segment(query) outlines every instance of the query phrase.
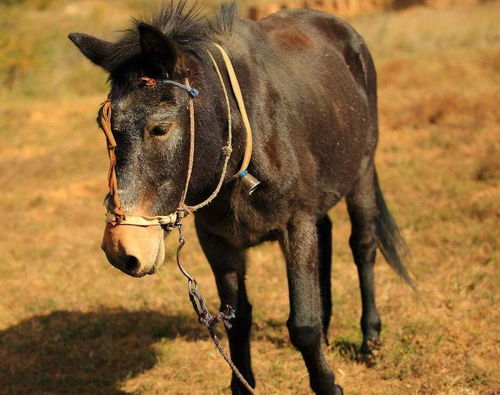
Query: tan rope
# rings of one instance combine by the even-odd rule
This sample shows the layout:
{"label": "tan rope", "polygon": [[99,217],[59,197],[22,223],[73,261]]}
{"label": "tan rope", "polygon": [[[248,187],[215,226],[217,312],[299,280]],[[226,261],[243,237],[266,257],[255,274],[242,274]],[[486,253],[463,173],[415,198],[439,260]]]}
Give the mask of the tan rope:
{"label": "tan rope", "polygon": [[223,148],[224,160],[222,172],[217,186],[211,195],[204,201],[194,206],[186,206],[192,212],[204,207],[210,203],[219,193],[224,181],[227,172],[227,168],[230,157],[232,150],[232,128],[231,109],[227,89],[225,84],[221,73],[217,63],[210,51],[207,51],[209,56],[212,61],[220,82],[223,89],[227,111],[228,127],[228,135],[226,144]]}
{"label": "tan rope", "polygon": [[105,135],[107,144],[107,149],[110,162],[108,173],[108,185],[110,193],[113,198],[114,208],[114,212],[118,217],[122,218],[124,215],[119,198],[116,171],[116,149],[117,145],[111,129],[111,119],[112,111],[111,100],[108,99],[101,105],[100,125]]}
{"label": "tan rope", "polygon": [[216,43],[213,43],[216,48],[221,52],[231,83],[233,91],[235,95],[245,128],[246,132],[246,146],[243,160],[240,169],[233,177],[237,178],[242,172],[248,168],[251,159],[253,148],[253,142],[252,131],[240,86],[232,63],[227,53],[223,47]]}
{"label": "tan rope", "polygon": [[106,222],[110,223],[114,225],[126,225],[143,227],[156,226],[168,226],[173,225],[178,221],[179,217],[178,213],[174,213],[166,216],[133,216],[125,215],[124,219],[117,219],[115,213],[106,213]]}
{"label": "tan rope", "polygon": [[[185,201],[187,194],[192,173],[194,161],[195,137],[195,119],[193,98],[191,96],[189,100],[190,124],[190,143],[189,152],[188,167],[185,185],[183,193],[178,207],[181,210],[190,209],[186,206]],[[189,81],[187,77],[185,80],[185,84],[189,87]]]}

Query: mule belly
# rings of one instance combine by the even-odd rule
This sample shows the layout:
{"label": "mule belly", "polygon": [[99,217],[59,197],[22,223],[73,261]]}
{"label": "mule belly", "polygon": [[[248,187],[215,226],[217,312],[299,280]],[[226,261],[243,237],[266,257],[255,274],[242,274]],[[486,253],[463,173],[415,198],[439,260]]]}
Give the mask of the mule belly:
{"label": "mule belly", "polygon": [[[350,191],[354,183],[359,177],[363,161],[374,156],[377,136],[377,128],[376,119],[372,119],[369,100],[365,93],[352,79],[346,81],[346,75],[342,75],[344,81],[342,87],[333,87],[322,96],[329,99],[322,102],[318,101],[311,107],[315,110],[313,116],[300,116],[290,122],[291,136],[295,153],[295,167],[300,169],[297,181],[298,188],[294,192],[297,201],[308,202],[309,207],[318,215],[326,213],[330,209]],[[324,76],[324,86],[328,86],[326,81],[338,81],[338,75],[333,71],[331,76]]]}
{"label": "mule belly", "polygon": [[[316,191],[315,208],[318,215],[324,214],[339,202],[352,189],[353,185],[359,177],[363,167],[363,162],[373,157],[373,149],[371,149],[369,142],[373,139],[370,130],[359,130],[348,130],[343,133],[339,132],[334,134],[331,142],[315,145],[311,153],[317,161],[316,174],[314,178],[310,175],[304,175],[308,190]],[[351,138],[346,138],[348,134]]]}

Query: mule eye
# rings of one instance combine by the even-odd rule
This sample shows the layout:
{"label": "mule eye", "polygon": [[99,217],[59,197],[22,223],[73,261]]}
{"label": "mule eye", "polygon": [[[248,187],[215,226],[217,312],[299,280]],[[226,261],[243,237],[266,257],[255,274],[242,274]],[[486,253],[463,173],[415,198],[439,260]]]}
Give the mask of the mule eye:
{"label": "mule eye", "polygon": [[146,135],[151,137],[160,138],[163,140],[167,138],[175,130],[174,126],[175,122],[162,122],[158,123],[158,122],[151,121],[147,123],[145,129]]}
{"label": "mule eye", "polygon": [[168,133],[168,129],[162,126],[157,126],[153,128],[150,133],[151,133],[152,136],[157,136],[157,137],[166,135]]}

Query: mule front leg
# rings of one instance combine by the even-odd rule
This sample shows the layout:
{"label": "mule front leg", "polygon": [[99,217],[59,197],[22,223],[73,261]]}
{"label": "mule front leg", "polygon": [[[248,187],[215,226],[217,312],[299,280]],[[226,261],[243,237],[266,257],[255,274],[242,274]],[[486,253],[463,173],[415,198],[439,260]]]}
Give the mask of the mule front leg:
{"label": "mule front leg", "polygon": [[[245,283],[245,272],[246,262],[245,251],[229,245],[223,239],[207,233],[197,225],[197,231],[200,243],[214,274],[221,303],[221,311],[227,304],[235,308],[235,319],[231,322],[232,326],[227,332],[231,358],[235,365],[250,385],[255,388],[255,381],[251,366],[250,343],[250,334],[252,322],[252,307],[248,301]],[[245,394],[249,393],[233,372],[231,383],[232,394]]]}
{"label": "mule front leg", "polygon": [[305,215],[297,214],[290,222],[283,234],[280,242],[286,258],[290,303],[290,316],[287,323],[292,344],[301,352],[309,373],[311,389],[318,394],[342,394],[342,389],[335,384],[335,375],[327,363],[323,351],[322,314],[319,281],[318,237],[316,223],[316,219]]}

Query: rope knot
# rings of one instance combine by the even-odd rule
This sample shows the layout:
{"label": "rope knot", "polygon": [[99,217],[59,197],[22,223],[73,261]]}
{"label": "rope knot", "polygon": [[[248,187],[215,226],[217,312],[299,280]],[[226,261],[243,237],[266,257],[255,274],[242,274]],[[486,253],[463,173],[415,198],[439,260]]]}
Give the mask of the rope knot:
{"label": "rope knot", "polygon": [[229,146],[224,146],[222,149],[222,153],[223,151],[224,156],[230,156],[232,152],[232,148]]}
{"label": "rope knot", "polygon": [[192,215],[195,210],[188,206],[183,202],[182,202],[181,206],[176,210],[177,218],[177,222],[179,222],[186,217]]}
{"label": "rope knot", "polygon": [[226,305],[225,309],[224,310],[219,312],[215,318],[212,320],[215,321],[213,325],[214,325],[219,322],[223,322],[227,329],[231,329],[232,327],[231,321],[235,318],[235,310],[230,305]]}

